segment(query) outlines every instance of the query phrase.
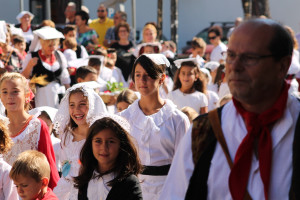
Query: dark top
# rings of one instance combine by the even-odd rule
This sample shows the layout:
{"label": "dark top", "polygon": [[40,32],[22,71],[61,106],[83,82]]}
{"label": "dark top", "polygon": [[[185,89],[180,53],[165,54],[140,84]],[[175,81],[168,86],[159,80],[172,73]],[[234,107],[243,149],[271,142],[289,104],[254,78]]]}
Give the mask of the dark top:
{"label": "dark top", "polygon": [[111,45],[111,48],[115,48],[117,50],[118,54],[122,54],[127,53],[129,49],[133,47],[133,45],[131,41],[130,40],[128,45],[121,45],[117,42]]}
{"label": "dark top", "polygon": [[[141,200],[143,199],[140,184],[138,178],[134,175],[132,174],[120,182],[116,183],[111,189],[107,196],[106,200]],[[84,187],[79,189],[78,196],[78,200],[88,200],[87,194],[87,190],[88,184]]]}
{"label": "dark top", "polygon": [[[33,68],[31,77],[35,76],[37,77],[41,76],[46,75],[48,76],[45,78],[49,83],[53,81],[56,81],[60,83],[59,76],[61,75],[63,68],[62,69],[61,59],[59,53],[57,52],[54,53],[56,58],[58,61],[60,65],[59,69],[55,71],[54,72],[49,70],[45,68],[38,54],[38,52],[32,52],[32,58],[37,57],[39,58],[37,63]],[[42,87],[43,86],[36,84],[40,87]]]}

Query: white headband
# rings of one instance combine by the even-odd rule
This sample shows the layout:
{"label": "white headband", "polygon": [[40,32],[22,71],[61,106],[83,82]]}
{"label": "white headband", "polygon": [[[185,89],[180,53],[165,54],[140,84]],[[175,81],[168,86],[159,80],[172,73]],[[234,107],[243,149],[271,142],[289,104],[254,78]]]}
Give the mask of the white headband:
{"label": "white headband", "polygon": [[177,68],[180,68],[182,63],[185,62],[193,62],[197,67],[198,65],[198,60],[195,58],[188,58],[184,59],[179,59],[174,61],[174,65],[175,64]]}
{"label": "white headband", "polygon": [[150,59],[157,65],[161,65],[164,64],[168,67],[170,66],[170,62],[169,61],[166,57],[165,55],[161,54],[141,54],[146,56]]}

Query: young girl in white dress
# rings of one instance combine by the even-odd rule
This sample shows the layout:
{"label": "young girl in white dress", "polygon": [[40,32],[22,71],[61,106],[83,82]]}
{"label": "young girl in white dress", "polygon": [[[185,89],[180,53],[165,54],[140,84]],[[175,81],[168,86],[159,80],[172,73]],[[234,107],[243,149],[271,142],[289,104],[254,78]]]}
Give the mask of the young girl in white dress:
{"label": "young girl in white dress", "polygon": [[96,118],[89,130],[87,139],[81,151],[80,156],[81,165],[79,175],[74,178],[76,187],[79,188],[78,200],[96,199],[107,200],[142,200],[142,193],[137,175],[141,172],[142,168],[137,152],[136,148],[129,133],[130,129],[130,125],[123,117],[110,114],[106,114]]}
{"label": "young girl in white dress", "polygon": [[141,95],[141,99],[136,101],[120,114],[128,120],[131,126],[130,134],[137,140],[138,149],[141,162],[145,169],[139,176],[141,183],[143,198],[146,200],[154,200],[158,199],[170,167],[174,154],[181,139],[189,127],[190,122],[186,116],[180,111],[176,107],[170,100],[162,99],[159,94],[159,88],[165,79],[165,68],[170,65],[169,62],[163,54],[143,54],[134,63],[132,74],[132,79],[135,85],[136,89]]}
{"label": "young girl in white dress", "polygon": [[39,114],[35,115],[31,115],[27,113],[29,106],[30,102],[33,97],[33,95],[28,85],[27,81],[25,77],[18,73],[6,73],[1,77],[0,82],[0,97],[5,109],[6,114],[9,119],[9,123],[8,127],[10,132],[10,136],[13,141],[13,146],[8,152],[3,155],[5,161],[11,165],[13,164],[19,154],[27,150],[37,150],[45,154],[48,160],[51,169],[49,186],[51,189],[55,187],[58,181],[59,177],[56,167],[55,160],[55,156],[52,145],[48,128],[46,124],[43,120],[38,119]]}
{"label": "young girl in white dress", "polygon": [[192,108],[200,114],[206,113],[208,108],[208,101],[206,95],[203,93],[205,88],[203,80],[199,78],[200,73],[197,62],[196,58],[189,58],[187,59],[182,59],[174,61],[175,65],[179,68],[176,73],[174,79],[174,86],[173,91],[168,94],[168,98],[180,109],[186,106],[188,106]]}
{"label": "young girl in white dress", "polygon": [[4,161],[2,155],[4,154],[11,148],[12,142],[9,136],[8,128],[7,127],[9,122],[7,118],[3,116],[0,115],[0,200],[13,199],[18,199],[17,189],[14,184],[12,180],[10,179],[9,174],[11,167],[8,163]]}
{"label": "young girl in white dress", "polygon": [[93,117],[107,111],[103,101],[97,93],[85,83],[80,83],[74,85],[67,90],[66,94],[62,100],[54,120],[54,127],[61,140],[61,146],[59,158],[60,158],[62,169],[62,175],[57,185],[53,191],[59,199],[66,200],[73,200],[77,199],[78,190],[74,188],[73,177],[78,176],[79,168],[80,168],[79,155],[87,136],[89,125]]}

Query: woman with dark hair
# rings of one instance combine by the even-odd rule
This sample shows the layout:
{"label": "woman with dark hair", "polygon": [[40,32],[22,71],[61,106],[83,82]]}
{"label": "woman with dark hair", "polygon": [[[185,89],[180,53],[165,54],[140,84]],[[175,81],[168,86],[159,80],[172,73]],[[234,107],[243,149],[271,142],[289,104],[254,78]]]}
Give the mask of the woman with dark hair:
{"label": "woman with dark hair", "polygon": [[132,73],[132,79],[136,89],[141,95],[140,100],[137,100],[126,109],[119,114],[129,121],[131,128],[130,133],[137,141],[141,162],[145,168],[143,172],[139,176],[144,199],[149,200],[155,200],[159,198],[160,194],[176,150],[181,139],[189,127],[190,123],[187,117],[180,111],[176,107],[170,100],[164,99],[160,96],[159,89],[165,80],[166,76],[165,71],[166,67],[171,65],[165,56],[161,54],[143,54],[134,62]]}
{"label": "woman with dark hair", "polygon": [[139,182],[137,175],[142,171],[142,166],[135,147],[128,132],[130,128],[129,123],[123,118],[119,116],[107,114],[102,116],[93,123],[88,132],[88,136],[85,143],[82,148],[80,155],[80,159],[81,165],[79,175],[74,178],[75,186],[79,189],[78,200],[95,199],[107,199],[116,200],[120,199],[133,200],[139,200],[143,199]]}
{"label": "woman with dark hair", "polygon": [[78,29],[77,34],[77,43],[78,43],[84,46],[88,50],[92,48],[95,44],[98,44],[98,36],[95,30],[89,27],[88,25],[89,15],[84,11],[77,11],[75,15],[75,22]]}

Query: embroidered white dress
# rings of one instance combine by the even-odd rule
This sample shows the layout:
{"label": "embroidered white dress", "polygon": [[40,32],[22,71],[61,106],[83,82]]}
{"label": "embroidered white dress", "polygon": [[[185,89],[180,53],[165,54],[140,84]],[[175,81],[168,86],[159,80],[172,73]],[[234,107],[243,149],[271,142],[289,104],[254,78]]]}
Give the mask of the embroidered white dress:
{"label": "embroidered white dress", "polygon": [[10,165],[14,164],[13,163],[17,158],[19,154],[27,150],[38,150],[38,145],[40,137],[41,124],[38,118],[36,117],[39,115],[35,115],[30,121],[24,131],[15,137],[11,138],[13,142],[13,146],[12,147],[8,152],[3,155],[3,159]]}
{"label": "embroidered white dress", "polygon": [[[132,104],[124,111],[119,114],[128,120],[131,126],[131,130],[130,134],[135,138],[141,161],[142,164],[148,166],[161,166],[171,164],[174,154],[181,139],[189,127],[190,123],[187,117],[180,111],[176,107],[170,100],[165,100],[165,104],[157,113],[147,116],[142,111],[139,107],[139,101],[136,101]],[[167,176],[159,176],[139,175],[144,200],[155,200],[159,197],[161,190]]]}
{"label": "embroidered white dress", "polygon": [[53,191],[59,199],[64,200],[77,200],[78,194],[78,189],[77,189],[73,186],[74,182],[73,181],[73,177],[78,176],[79,171],[80,167],[79,160],[80,152],[84,143],[85,143],[85,139],[78,141],[73,142],[73,137],[72,133],[68,132],[66,139],[64,133],[62,136],[60,153],[59,157],[61,162],[61,167],[67,160],[70,164],[70,170],[64,178],[63,174],[62,176],[58,182],[57,186],[55,187]]}
{"label": "embroidered white dress", "polygon": [[200,113],[200,109],[203,107],[207,107],[208,105],[208,101],[206,95],[201,92],[197,91],[194,92],[190,94],[186,94],[180,91],[180,89],[176,89],[168,94],[168,99],[170,99],[176,106],[177,104],[177,108],[180,109],[186,106],[188,106],[192,108],[197,112]]}
{"label": "embroidered white dress", "polygon": [[0,155],[0,200],[17,200],[18,198],[17,190],[12,180],[10,179],[9,174],[11,167],[10,165],[6,163]]}
{"label": "embroidered white dress", "polygon": [[[87,194],[88,199],[93,200],[105,200],[107,197],[111,189],[111,187],[107,185],[108,182],[115,178],[114,174],[112,173],[111,173],[103,176],[98,179],[97,178],[95,179],[90,180],[88,185]],[[95,172],[93,173],[97,174],[99,173]]]}

